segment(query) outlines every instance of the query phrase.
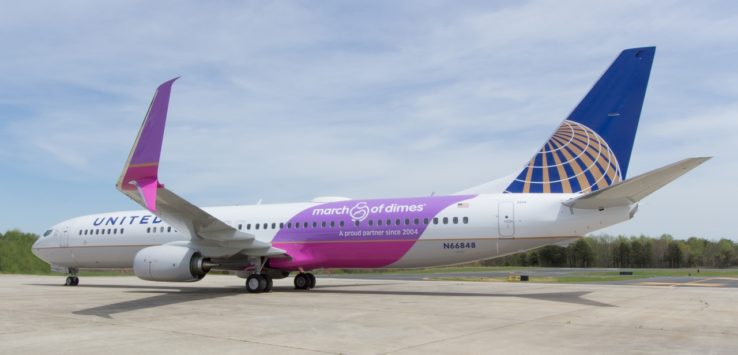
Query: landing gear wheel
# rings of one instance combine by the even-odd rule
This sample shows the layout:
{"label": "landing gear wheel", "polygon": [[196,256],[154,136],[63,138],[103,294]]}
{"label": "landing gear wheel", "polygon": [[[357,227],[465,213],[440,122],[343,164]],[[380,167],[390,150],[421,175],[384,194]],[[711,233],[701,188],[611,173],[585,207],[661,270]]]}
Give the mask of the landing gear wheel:
{"label": "landing gear wheel", "polygon": [[311,273],[306,273],[305,275],[308,277],[309,281],[308,289],[313,289],[316,285],[316,277]]}
{"label": "landing gear wheel", "polygon": [[267,286],[267,281],[262,275],[252,274],[247,279],[246,284],[246,288],[249,293],[259,293],[264,292]]}
{"label": "landing gear wheel", "polygon": [[295,276],[294,281],[295,290],[296,289],[308,289],[310,284],[310,280],[306,273],[299,273]]}
{"label": "landing gear wheel", "polygon": [[270,276],[266,275],[262,275],[266,282],[266,286],[263,292],[267,292],[267,293],[272,291],[273,284],[273,280]]}
{"label": "landing gear wheel", "polygon": [[68,276],[65,281],[65,286],[72,286],[74,281],[74,278],[72,276]]}
{"label": "landing gear wheel", "polygon": [[77,286],[79,283],[79,278],[75,276],[73,277],[72,286]]}

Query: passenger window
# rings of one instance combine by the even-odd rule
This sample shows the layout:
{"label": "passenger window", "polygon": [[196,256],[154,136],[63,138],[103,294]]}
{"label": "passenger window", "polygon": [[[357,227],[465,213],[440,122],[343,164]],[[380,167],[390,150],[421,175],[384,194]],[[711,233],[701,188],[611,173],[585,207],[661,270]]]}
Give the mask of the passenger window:
{"label": "passenger window", "polygon": [[160,232],[163,233],[165,228],[163,227],[165,226],[161,226],[160,228]]}
{"label": "passenger window", "polygon": [[[295,228],[298,229],[300,228],[300,223],[298,222],[296,223],[295,224]],[[288,225],[289,227],[289,224]]]}
{"label": "passenger window", "polygon": [[448,224],[448,217],[443,217],[443,224]]}
{"label": "passenger window", "polygon": [[171,228],[172,229],[170,225],[168,228],[167,226],[167,232],[171,232]]}
{"label": "passenger window", "polygon": [[149,233],[150,233],[150,227],[147,227],[146,232]]}
{"label": "passenger window", "polygon": [[433,224],[436,225],[438,224],[438,219],[439,218],[435,217],[433,219]]}
{"label": "passenger window", "polygon": [[377,225],[380,226],[382,225],[382,221],[380,218],[377,222]]}
{"label": "passenger window", "polygon": [[308,228],[308,224],[309,226],[308,222],[305,222],[304,221],[303,226],[305,229]]}
{"label": "passenger window", "polygon": [[117,228],[114,228],[113,230],[113,234],[117,234]]}
{"label": "passenger window", "polygon": [[409,225],[410,224],[410,220],[409,219],[405,219],[405,225]]}
{"label": "passenger window", "polygon": [[344,227],[344,221],[340,221],[339,223],[340,227]]}
{"label": "passenger window", "polygon": [[392,220],[391,219],[387,219],[386,224],[389,226],[393,225],[392,224]]}
{"label": "passenger window", "polygon": [[246,229],[249,230],[251,229],[251,224],[250,223],[246,225]]}
{"label": "passenger window", "polygon": [[335,221],[331,221],[330,223],[330,227],[332,228],[335,227]]}
{"label": "passenger window", "polygon": [[317,222],[313,221],[312,223],[312,227],[315,228],[317,227]]}
{"label": "passenger window", "polygon": [[419,220],[420,219],[416,218],[414,220],[414,225],[418,225],[419,224]]}
{"label": "passenger window", "polygon": [[287,224],[287,228],[290,229],[291,229],[292,225],[291,222],[288,222]]}
{"label": "passenger window", "polygon": [[123,234],[124,232],[124,228],[121,228],[121,232],[119,233]]}
{"label": "passenger window", "polygon": [[369,226],[372,226],[373,224],[373,220],[369,220],[368,223]]}
{"label": "passenger window", "polygon": [[401,220],[400,219],[396,219],[396,225],[400,225],[401,224]]}
{"label": "passenger window", "polygon": [[271,225],[272,229],[276,229],[276,223],[273,222]]}
{"label": "passenger window", "polygon": [[84,235],[88,235],[88,230],[84,230]]}
{"label": "passenger window", "polygon": [[268,225],[269,224],[265,223],[264,222],[263,227],[264,230],[268,229]]}
{"label": "passenger window", "polygon": [[284,222],[280,222],[279,227],[281,229],[285,228],[284,227]]}
{"label": "passenger window", "polygon": [[453,217],[453,224],[458,224],[458,217]]}
{"label": "passenger window", "polygon": [[430,224],[429,223],[429,219],[428,218],[424,218],[423,223],[426,225]]}
{"label": "passenger window", "polygon": [[258,230],[259,230],[260,226],[261,225],[257,223],[256,225],[255,223],[255,229]]}
{"label": "passenger window", "polygon": [[238,230],[242,230],[242,224],[239,224],[238,226]]}
{"label": "passenger window", "polygon": [[463,221],[464,224],[468,224],[469,219],[467,218],[469,217],[463,217],[462,221]]}
{"label": "passenger window", "polygon": [[324,229],[327,225],[326,221],[322,221],[321,225]]}
{"label": "passenger window", "polygon": [[79,230],[79,235],[82,235],[82,230]]}
{"label": "passenger window", "polygon": [[359,220],[355,220],[355,226],[360,226],[360,221]]}

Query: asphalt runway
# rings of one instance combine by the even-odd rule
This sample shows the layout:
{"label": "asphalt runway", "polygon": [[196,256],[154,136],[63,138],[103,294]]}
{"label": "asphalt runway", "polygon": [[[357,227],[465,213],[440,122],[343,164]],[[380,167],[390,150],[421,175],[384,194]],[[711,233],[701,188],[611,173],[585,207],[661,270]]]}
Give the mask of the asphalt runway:
{"label": "asphalt runway", "polygon": [[738,350],[738,293],[731,287],[664,287],[660,285],[615,285],[464,282],[319,278],[317,288],[310,291],[294,291],[290,279],[276,281],[274,293],[250,295],[243,290],[243,281],[233,276],[210,275],[200,282],[187,284],[146,282],[133,277],[85,277],[76,288],[62,286],[63,276],[31,276],[1,275],[0,283],[0,353],[43,354],[55,353],[92,354],[141,353],[146,354],[261,353],[298,354],[321,353],[417,354],[544,353],[549,354],[634,353],[735,354]]}

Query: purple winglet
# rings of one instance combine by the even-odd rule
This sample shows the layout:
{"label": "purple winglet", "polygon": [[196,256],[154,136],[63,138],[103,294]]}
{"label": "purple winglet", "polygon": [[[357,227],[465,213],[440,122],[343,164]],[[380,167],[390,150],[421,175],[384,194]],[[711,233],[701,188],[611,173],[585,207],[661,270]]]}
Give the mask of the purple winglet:
{"label": "purple winglet", "polygon": [[145,118],[131,152],[122,177],[118,183],[118,188],[122,190],[130,190],[137,189],[143,201],[144,206],[152,212],[156,212],[156,197],[158,188],[163,187],[158,180],[158,168],[172,84],[178,77],[162,84],[158,87]]}

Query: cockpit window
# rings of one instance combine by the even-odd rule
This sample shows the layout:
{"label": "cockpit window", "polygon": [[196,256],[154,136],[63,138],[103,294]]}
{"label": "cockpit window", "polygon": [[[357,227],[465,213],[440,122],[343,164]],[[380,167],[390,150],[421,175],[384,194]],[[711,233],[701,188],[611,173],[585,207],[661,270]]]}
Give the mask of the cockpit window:
{"label": "cockpit window", "polygon": [[46,231],[45,231],[43,235],[43,237],[46,237],[50,235],[50,233],[51,235],[53,231],[54,230],[50,229]]}

